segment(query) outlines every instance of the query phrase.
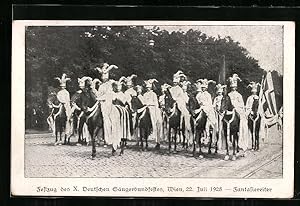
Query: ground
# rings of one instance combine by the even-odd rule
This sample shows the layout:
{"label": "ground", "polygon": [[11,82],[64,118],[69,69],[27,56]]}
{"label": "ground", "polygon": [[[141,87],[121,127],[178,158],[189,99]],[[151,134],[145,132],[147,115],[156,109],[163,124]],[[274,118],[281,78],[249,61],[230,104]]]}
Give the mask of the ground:
{"label": "ground", "polygon": [[189,177],[212,178],[282,178],[282,140],[276,134],[280,134],[274,128],[269,135],[268,141],[261,142],[260,150],[254,152],[248,151],[245,157],[239,156],[235,162],[231,160],[227,161],[224,160],[224,151],[220,151],[219,154],[207,155],[207,149],[204,149],[204,159],[194,158],[191,151],[184,152],[179,145],[179,152],[176,154],[167,154],[167,144],[163,143],[160,152],[154,149],[155,145],[153,141],[149,143],[149,151],[140,151],[136,146],[134,141],[129,142],[123,156],[111,156],[111,147],[104,148],[102,144],[97,149],[97,155],[95,160],[90,160],[91,152],[91,146],[75,146],[76,138],[71,139],[71,145],[54,146],[54,142],[55,138],[49,133],[31,133],[25,135],[25,177]]}

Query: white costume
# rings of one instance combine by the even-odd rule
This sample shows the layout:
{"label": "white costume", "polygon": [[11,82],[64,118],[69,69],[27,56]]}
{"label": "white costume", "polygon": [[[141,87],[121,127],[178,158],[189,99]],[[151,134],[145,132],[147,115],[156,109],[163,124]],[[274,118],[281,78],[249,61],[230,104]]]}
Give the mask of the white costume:
{"label": "white costume", "polygon": [[[181,124],[183,120],[185,124],[185,130],[184,132],[189,144],[192,144],[193,142],[193,138],[190,121],[191,116],[187,108],[188,98],[187,94],[185,94],[182,88],[178,85],[171,87],[169,90],[171,94],[173,99],[176,101],[178,108],[181,113],[182,117],[181,118]],[[182,71],[179,70],[178,72],[173,75],[173,81],[174,83],[178,83],[180,82],[182,78],[186,78]]]}
{"label": "white costume", "polygon": [[70,96],[69,92],[65,89],[67,80],[68,81],[70,81],[70,78],[67,78],[65,73],[64,75],[63,73],[62,78],[55,77],[57,78],[54,78],[60,81],[60,85],[62,88],[57,94],[57,98],[60,103],[62,103],[65,108],[66,112],[67,120],[66,124],[65,133],[67,136],[71,135],[72,131],[71,130],[71,121],[70,123],[71,113]]}
{"label": "white costume", "polygon": [[[139,97],[141,101],[143,104],[148,106],[151,120],[153,131],[154,136],[155,134],[155,139],[158,144],[160,143],[160,140],[163,134],[162,121],[162,116],[160,108],[159,110],[158,99],[156,93],[153,92],[153,90],[149,90],[151,91],[147,91],[142,97],[140,95]],[[153,82],[158,80],[152,79],[148,79],[150,80],[145,81],[146,87],[152,87]]]}
{"label": "white costume", "polygon": [[[248,147],[249,138],[248,134],[247,117],[246,117],[244,101],[241,94],[236,91],[231,91],[228,95],[230,98],[233,105],[240,117],[239,137],[239,147],[246,151]],[[237,80],[239,80],[241,81],[237,74],[233,74],[233,76],[229,78],[231,88],[232,87],[237,87]]]}
{"label": "white costume", "polygon": [[101,84],[96,94],[97,98],[101,103],[101,109],[103,117],[104,137],[105,140],[107,144],[112,144],[114,150],[116,150],[120,143],[122,135],[121,136],[120,114],[117,108],[113,106],[112,102],[114,98],[115,94],[113,90],[113,86],[112,85],[114,81],[112,80],[108,80],[109,76],[109,71],[114,68],[118,68],[114,65],[109,65],[105,63],[102,68],[96,68],[102,75],[102,79],[107,80]]}

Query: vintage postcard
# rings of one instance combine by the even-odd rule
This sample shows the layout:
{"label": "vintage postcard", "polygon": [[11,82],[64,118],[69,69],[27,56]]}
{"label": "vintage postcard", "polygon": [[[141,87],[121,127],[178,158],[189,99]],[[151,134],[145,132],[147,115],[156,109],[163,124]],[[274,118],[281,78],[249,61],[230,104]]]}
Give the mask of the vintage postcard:
{"label": "vintage postcard", "polygon": [[12,21],[12,84],[11,161],[11,196],[92,196],[115,197],[195,197],[256,198],[292,198],[294,187],[294,116],[295,22],[273,21],[246,22],[210,21]]}

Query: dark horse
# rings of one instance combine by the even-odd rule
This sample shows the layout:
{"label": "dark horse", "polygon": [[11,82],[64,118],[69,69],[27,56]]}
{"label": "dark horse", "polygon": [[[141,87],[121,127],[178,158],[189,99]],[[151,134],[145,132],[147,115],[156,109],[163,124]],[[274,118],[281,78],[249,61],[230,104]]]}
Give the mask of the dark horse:
{"label": "dark horse", "polygon": [[144,150],[143,143],[143,139],[145,139],[146,147],[147,150],[148,148],[148,138],[151,132],[152,128],[152,126],[150,117],[149,108],[148,107],[143,105],[140,99],[136,96],[132,96],[131,103],[133,112],[136,113],[136,117],[135,128],[133,129],[137,129],[141,144],[141,149]]}
{"label": "dark horse", "polygon": [[[55,145],[59,144],[60,146],[62,143],[62,133],[65,132],[67,120],[66,110],[63,104],[58,101],[56,93],[50,93],[48,97],[47,102],[48,105],[51,110],[49,117],[47,119],[48,122],[53,122],[55,126],[53,129],[55,130],[55,136],[56,138]],[[67,135],[65,133],[64,144],[66,144],[66,139]],[[57,137],[58,135],[59,132],[59,143]]]}
{"label": "dark horse", "polygon": [[73,131],[73,135],[77,135],[78,137],[77,145],[80,145],[84,143],[83,136],[83,127],[86,120],[86,116],[85,112],[81,110],[81,108],[77,105],[82,105],[81,101],[82,101],[81,95],[83,95],[83,91],[82,90],[78,90],[72,97],[71,100],[72,114],[71,118],[72,118]]}
{"label": "dark horse", "polygon": [[248,128],[250,129],[252,142],[252,151],[257,150],[259,150],[259,134],[261,118],[260,114],[258,112],[259,101],[258,99],[254,99],[252,106],[251,112],[250,113],[248,117]]}
{"label": "dark horse", "polygon": [[[176,102],[173,98],[168,88],[165,93],[165,108],[164,108],[166,116],[168,131],[168,140],[169,144],[168,151],[170,154],[171,150],[171,143],[173,139],[174,141],[174,153],[175,153],[178,151],[176,150],[177,146],[177,133],[181,132],[180,131],[180,126],[182,126],[183,129],[182,129],[184,132],[184,120],[182,125],[180,125],[181,119],[181,113]],[[175,130],[174,131],[173,138],[172,136],[171,129]],[[182,131],[184,138],[185,140],[185,135]]]}
{"label": "dark horse", "polygon": [[239,151],[238,142],[238,135],[240,122],[240,118],[233,105],[230,98],[226,93],[222,98],[220,112],[222,114],[223,118],[222,118],[224,133],[226,145],[226,154],[224,159],[227,160],[229,159],[229,143],[228,141],[232,142],[233,150],[233,155],[232,160],[236,160],[236,155]]}
{"label": "dark horse", "polygon": [[[200,105],[197,100],[195,95],[190,95],[189,101],[188,104],[188,109],[192,117],[192,119],[191,123],[194,136],[193,147],[193,154],[195,158],[196,156],[196,145],[198,142],[199,146],[199,157],[202,158],[204,157],[201,148],[202,143],[201,142],[201,138],[206,134],[207,114],[201,109]],[[212,131],[211,133],[212,128],[210,126],[209,136],[209,140],[208,151],[209,155],[211,153],[212,137]],[[215,145],[215,153],[217,153],[217,142]]]}
{"label": "dark horse", "polygon": [[88,127],[88,130],[91,136],[92,146],[92,153],[91,158],[94,159],[96,155],[96,141],[97,135],[100,129],[103,128],[103,117],[102,115],[100,101],[96,100],[96,96],[95,95],[90,88],[85,88],[82,92],[80,96],[80,101],[78,101],[79,106],[84,113]]}

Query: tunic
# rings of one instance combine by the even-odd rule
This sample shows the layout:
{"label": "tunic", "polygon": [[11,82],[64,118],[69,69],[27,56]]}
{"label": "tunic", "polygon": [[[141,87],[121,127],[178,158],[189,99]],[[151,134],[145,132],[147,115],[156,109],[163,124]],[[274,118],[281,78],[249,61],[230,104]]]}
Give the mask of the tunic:
{"label": "tunic", "polygon": [[156,142],[159,143],[160,143],[160,138],[161,138],[163,134],[162,121],[162,115],[158,105],[158,99],[156,93],[155,93],[151,90],[149,91],[147,91],[143,96],[139,96],[140,99],[143,104],[148,106],[153,130],[153,134],[155,135]]}
{"label": "tunic", "polygon": [[65,89],[61,89],[57,94],[57,99],[58,99],[60,103],[62,103],[65,108],[66,112],[67,120],[65,132],[66,136],[71,135],[72,131],[71,130],[71,113],[72,113],[71,109],[70,100],[70,96],[69,92]]}
{"label": "tunic", "polygon": [[[185,93],[179,85],[175,85],[177,86],[174,86],[169,90],[173,99],[176,101],[178,108],[182,115],[181,121],[184,121],[185,125],[185,133],[186,139],[187,139],[189,144],[192,144],[193,142],[193,138],[190,121],[191,116],[188,110],[187,109],[186,105],[188,102],[189,97],[188,97],[187,93]],[[181,124],[182,126],[182,123]]]}
{"label": "tunic", "polygon": [[246,116],[244,102],[242,97],[241,94],[236,91],[231,91],[228,95],[230,98],[233,105],[240,117],[239,137],[239,146],[245,151],[247,150],[248,146],[249,139],[248,136],[247,118]]}
{"label": "tunic", "polygon": [[250,113],[252,109],[252,105],[254,101],[254,99],[258,99],[259,98],[258,95],[253,95],[253,94],[247,98],[246,105],[245,110],[246,108],[246,115],[248,116]]}
{"label": "tunic", "polygon": [[220,111],[223,95],[218,95],[220,96],[216,96],[213,103],[213,106],[216,112],[217,124],[218,140],[218,149],[225,149],[226,145],[225,144],[225,139],[223,131],[223,127],[222,118],[218,113]]}
{"label": "tunic", "polygon": [[100,85],[98,90],[96,93],[97,99],[101,101],[101,108],[103,117],[104,137],[106,143],[110,144],[114,147],[112,148],[116,150],[120,143],[122,135],[122,132],[120,118],[120,113],[119,113],[117,108],[113,106],[112,102],[114,98],[115,94],[113,91],[113,86],[112,88],[113,80],[109,80]]}

